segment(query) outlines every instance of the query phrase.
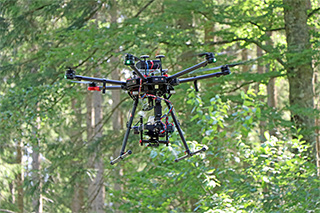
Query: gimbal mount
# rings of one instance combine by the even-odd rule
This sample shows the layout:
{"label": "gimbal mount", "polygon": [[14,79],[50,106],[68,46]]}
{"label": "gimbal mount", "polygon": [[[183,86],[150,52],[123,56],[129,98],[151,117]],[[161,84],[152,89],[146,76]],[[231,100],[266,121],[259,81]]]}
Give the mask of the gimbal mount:
{"label": "gimbal mount", "polygon": [[[130,67],[133,71],[133,77],[124,81],[120,81],[76,75],[75,71],[70,68],[66,71],[65,79],[75,79],[79,81],[89,81],[89,85],[88,90],[93,90],[105,92],[107,90],[125,90],[134,101],[124,138],[119,156],[110,162],[113,165],[131,154],[132,150],[125,151],[131,128],[135,134],[140,134],[140,145],[146,144],[148,146],[158,147],[161,143],[169,146],[169,134],[173,133],[176,128],[185,148],[185,155],[174,160],[176,162],[202,152],[207,151],[205,147],[194,152],[191,152],[185,139],[182,130],[173,110],[173,106],[169,99],[175,92],[174,87],[182,83],[194,81],[195,85],[195,89],[198,90],[197,84],[197,80],[221,76],[231,74],[228,65],[221,66],[221,71],[219,72],[193,77],[178,79],[179,77],[216,61],[213,53],[207,52],[199,55],[200,57],[205,56],[205,60],[195,65],[170,76],[167,75],[167,70],[163,69],[161,61],[164,56],[160,55],[156,56],[157,60],[147,60],[150,56],[144,55],[139,58],[130,54],[126,54],[124,64]],[[147,123],[143,123],[143,116],[140,116],[140,120],[133,127],[133,121],[139,101],[140,100],[147,100],[147,105],[143,107],[142,111],[147,111],[154,110],[154,116],[150,116]],[[168,112],[162,115],[162,102],[165,102],[168,108]],[[169,123],[169,114],[172,117],[173,123]],[[144,135],[150,136],[148,139],[144,139]],[[102,83],[102,86],[97,86],[96,83]],[[106,84],[111,84],[114,86],[106,86]]]}

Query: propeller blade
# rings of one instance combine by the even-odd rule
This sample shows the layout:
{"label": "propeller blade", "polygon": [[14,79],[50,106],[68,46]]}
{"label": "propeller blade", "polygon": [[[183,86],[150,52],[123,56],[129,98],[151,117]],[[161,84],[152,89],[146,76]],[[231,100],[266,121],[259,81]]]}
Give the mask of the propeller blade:
{"label": "propeller blade", "polygon": [[85,81],[69,81],[75,83],[88,84],[93,84],[93,82]]}
{"label": "propeller blade", "polygon": [[[240,62],[230,63],[232,64],[225,64],[229,67],[233,67],[246,64],[254,62],[261,58],[263,56],[259,57],[249,60]],[[190,73],[190,74],[202,72],[207,71],[216,70],[221,69],[222,66],[217,66],[217,67],[202,69],[196,70]]]}
{"label": "propeller blade", "polygon": [[201,72],[213,70],[216,70],[221,69],[222,66],[217,66],[217,67],[202,69],[201,69],[191,72],[190,74]]}

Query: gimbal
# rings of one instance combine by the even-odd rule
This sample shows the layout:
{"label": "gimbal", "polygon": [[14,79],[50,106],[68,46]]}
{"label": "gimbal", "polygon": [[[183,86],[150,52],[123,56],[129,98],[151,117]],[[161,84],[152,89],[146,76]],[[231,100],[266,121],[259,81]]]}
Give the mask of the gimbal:
{"label": "gimbal", "polygon": [[[126,54],[124,64],[130,67],[133,71],[133,77],[124,81],[120,81],[76,75],[75,71],[70,68],[66,71],[65,78],[91,82],[87,90],[93,90],[105,92],[107,90],[125,90],[134,102],[130,117],[128,122],[119,157],[111,161],[112,166],[132,153],[132,150],[125,151],[129,135],[131,128],[135,134],[140,134],[140,144],[143,145],[158,147],[161,143],[169,146],[169,136],[176,128],[185,148],[185,155],[174,160],[176,162],[202,152],[207,151],[205,147],[194,152],[191,152],[185,139],[182,130],[174,112],[172,103],[168,100],[175,92],[174,87],[182,83],[194,81],[196,90],[198,90],[196,82],[198,80],[231,74],[228,65],[221,66],[221,71],[219,72],[193,77],[179,79],[179,77],[216,61],[213,53],[207,52],[199,55],[200,57],[205,56],[205,60],[195,65],[170,76],[167,75],[167,70],[163,69],[161,61],[164,56],[160,55],[156,56],[157,60],[147,60],[150,56],[144,55],[139,58],[130,54]],[[150,116],[147,123],[143,123],[143,116],[140,116],[140,120],[133,127],[133,121],[139,101],[140,99],[149,101],[147,106],[143,107],[142,111],[147,111],[154,110],[154,116]],[[162,102],[166,103],[168,110],[164,115],[162,112]],[[169,114],[172,117],[173,123],[169,123]],[[149,139],[144,139],[144,135],[148,135]],[[96,83],[102,83],[102,86],[97,86]],[[109,84],[114,86],[105,86]],[[155,74],[160,73],[160,75]]]}

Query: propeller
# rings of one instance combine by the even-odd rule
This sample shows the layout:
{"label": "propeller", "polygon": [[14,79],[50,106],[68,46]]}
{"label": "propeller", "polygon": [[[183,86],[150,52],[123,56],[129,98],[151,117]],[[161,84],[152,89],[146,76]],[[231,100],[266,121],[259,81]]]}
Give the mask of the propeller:
{"label": "propeller", "polygon": [[216,70],[220,69],[225,66],[232,67],[242,65],[256,61],[260,58],[262,57],[257,57],[257,58],[245,61],[233,63],[231,64],[223,65],[211,68],[202,69],[196,70],[190,73],[190,74],[202,72],[207,71]]}
{"label": "propeller", "polygon": [[78,83],[85,84],[89,84],[93,86],[96,86],[96,83],[95,82],[83,81],[71,81],[69,82]]}

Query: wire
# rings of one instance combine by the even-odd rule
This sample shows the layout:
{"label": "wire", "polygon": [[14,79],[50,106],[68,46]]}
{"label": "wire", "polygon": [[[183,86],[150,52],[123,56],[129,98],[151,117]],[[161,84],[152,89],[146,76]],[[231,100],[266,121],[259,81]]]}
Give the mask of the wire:
{"label": "wire", "polygon": [[[150,69],[152,70],[152,69],[154,65],[154,63],[151,59],[151,63],[152,65]],[[149,76],[154,72],[152,71],[151,70],[149,74],[148,72],[148,76]]]}
{"label": "wire", "polygon": [[167,127],[167,125],[161,121],[160,121],[163,125],[164,126],[164,130],[160,132],[160,134],[164,133],[166,131]]}
{"label": "wire", "polygon": [[146,70],[145,75],[147,75],[149,69],[147,60],[145,61],[147,69]]}
{"label": "wire", "polygon": [[[140,79],[140,83],[138,93],[138,97],[141,99],[145,99],[143,98],[150,97],[154,99],[154,100],[158,98],[166,102],[170,105],[170,108],[168,112],[161,116],[160,120],[161,120],[166,117],[168,121],[168,114],[173,110],[173,106],[172,102],[167,99],[157,96],[150,94],[145,94],[140,97],[141,90],[142,86],[142,79]],[[151,68],[153,67],[153,63],[151,60],[152,65]],[[165,124],[165,128],[166,130],[166,126]],[[161,122],[163,123],[162,120]],[[166,122],[167,124],[167,121]]]}
{"label": "wire", "polygon": [[167,99],[157,96],[150,94],[143,94],[145,95],[141,96],[141,99],[144,99],[146,97],[150,97],[154,99],[154,101],[157,97],[158,98],[168,103],[169,103],[170,107],[169,111],[162,116],[161,117],[160,119],[164,119],[163,118],[168,116],[169,113],[173,110],[173,106],[172,102]]}
{"label": "wire", "polygon": [[142,79],[140,77],[140,83],[138,93],[138,97],[140,97],[140,94],[142,86]]}

